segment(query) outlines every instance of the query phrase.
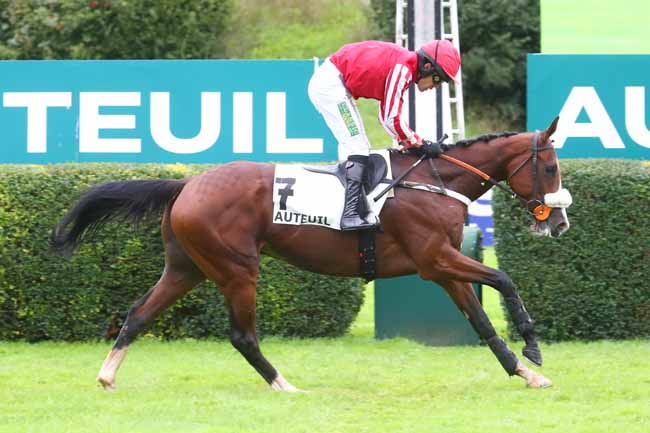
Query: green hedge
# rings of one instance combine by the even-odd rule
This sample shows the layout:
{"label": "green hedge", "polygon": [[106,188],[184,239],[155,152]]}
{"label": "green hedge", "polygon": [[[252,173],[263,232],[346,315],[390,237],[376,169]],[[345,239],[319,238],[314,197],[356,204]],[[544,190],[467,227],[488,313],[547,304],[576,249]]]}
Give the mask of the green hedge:
{"label": "green hedge", "polygon": [[[149,178],[180,178],[200,173],[206,167],[175,165],[64,164],[44,166],[0,166],[0,339],[8,340],[23,339],[28,341],[51,340],[85,340],[112,336],[121,324],[132,303],[157,281],[164,266],[158,220],[135,227],[129,224],[109,223],[95,234],[93,242],[85,242],[70,261],[47,252],[50,231],[83,190],[95,184],[113,180]],[[346,332],[359,310],[363,297],[360,280],[326,277],[299,270],[279,261],[266,257],[262,259],[257,301],[259,334],[298,337],[339,336]],[[163,314],[150,329],[151,334],[168,338],[193,337],[226,337],[228,329],[228,320],[221,293],[210,283],[203,283]]]}
{"label": "green hedge", "polygon": [[[563,185],[571,191],[575,203],[567,210],[571,226],[570,230],[558,239],[534,237],[528,230],[531,220],[524,213],[517,202],[496,189],[493,200],[496,250],[500,268],[511,276],[534,320],[541,336],[549,340],[584,340],[650,337],[650,231],[647,226],[650,213],[650,163],[639,161],[605,160],[562,160]],[[512,326],[510,322],[510,335],[514,337]]]}

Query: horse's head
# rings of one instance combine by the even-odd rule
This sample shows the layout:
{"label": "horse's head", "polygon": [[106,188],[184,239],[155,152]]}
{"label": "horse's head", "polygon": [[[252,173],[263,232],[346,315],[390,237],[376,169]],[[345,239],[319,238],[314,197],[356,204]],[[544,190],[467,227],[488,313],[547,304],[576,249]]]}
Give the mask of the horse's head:
{"label": "horse's head", "polygon": [[556,117],[546,130],[539,132],[518,134],[511,137],[513,141],[508,147],[514,149],[521,149],[517,156],[513,158],[507,166],[508,182],[513,190],[522,200],[530,213],[535,217],[535,223],[531,228],[535,234],[557,237],[569,229],[569,222],[566,211],[572,202],[572,197],[567,189],[562,188],[561,172],[557,155],[550,139],[551,135],[555,132],[559,118]]}

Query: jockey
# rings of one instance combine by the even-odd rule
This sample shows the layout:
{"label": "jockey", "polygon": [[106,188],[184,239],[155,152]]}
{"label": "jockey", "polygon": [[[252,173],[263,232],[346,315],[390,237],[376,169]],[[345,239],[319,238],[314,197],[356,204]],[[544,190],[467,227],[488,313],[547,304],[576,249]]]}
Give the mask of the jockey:
{"label": "jockey", "polygon": [[362,184],[368,162],[370,146],[361,117],[354,101],[361,97],[379,100],[379,121],[389,135],[405,148],[423,145],[423,139],[401,118],[403,94],[411,84],[416,83],[419,92],[438,87],[443,82],[454,81],[460,66],[460,56],[455,47],[447,40],[434,40],[422,46],[416,53],[392,43],[377,41],[367,41],[345,45],[325,60],[313,75],[309,83],[308,92],[310,99],[322,116],[338,142],[338,155],[340,160],[347,159],[346,172],[345,205],[341,222],[341,230],[351,230],[373,228],[377,222],[369,222],[364,219],[368,212],[368,207]]}

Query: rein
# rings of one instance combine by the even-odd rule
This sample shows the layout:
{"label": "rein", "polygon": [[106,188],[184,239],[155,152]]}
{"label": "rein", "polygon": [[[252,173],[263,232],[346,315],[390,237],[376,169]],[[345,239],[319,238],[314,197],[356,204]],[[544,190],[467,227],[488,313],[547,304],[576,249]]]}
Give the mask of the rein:
{"label": "rein", "polygon": [[[500,188],[507,193],[513,198],[519,199],[528,212],[538,221],[545,221],[550,215],[552,208],[544,203],[544,199],[540,200],[536,199],[538,190],[537,163],[539,151],[552,149],[553,145],[541,147],[538,146],[540,131],[535,131],[533,138],[531,155],[515,168],[506,181],[506,186],[479,169],[462,161],[448,155],[442,154],[438,157],[443,159],[481,177],[484,181],[488,182],[492,185]],[[531,160],[533,164],[533,198],[529,200],[513,191],[510,185],[510,179],[524,167]],[[482,185],[486,184],[482,181]]]}

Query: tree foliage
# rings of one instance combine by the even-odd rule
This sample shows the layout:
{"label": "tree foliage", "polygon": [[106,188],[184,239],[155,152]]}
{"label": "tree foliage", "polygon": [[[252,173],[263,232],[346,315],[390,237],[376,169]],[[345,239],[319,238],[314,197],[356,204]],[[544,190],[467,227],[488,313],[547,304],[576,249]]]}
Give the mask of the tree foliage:
{"label": "tree foliage", "polygon": [[496,116],[501,122],[515,129],[524,129],[526,114],[526,54],[540,52],[539,7],[539,0],[460,0],[459,5],[460,37],[463,74],[463,88],[466,104],[471,110],[481,109],[480,116]]}
{"label": "tree foliage", "polygon": [[31,59],[134,59],[173,58],[177,59],[222,57],[225,49],[222,36],[228,25],[233,0],[190,0],[181,2],[170,0],[0,0],[0,58]]}

